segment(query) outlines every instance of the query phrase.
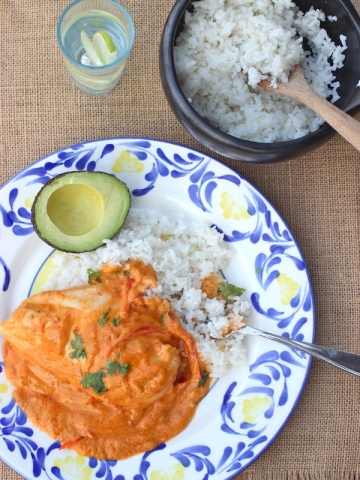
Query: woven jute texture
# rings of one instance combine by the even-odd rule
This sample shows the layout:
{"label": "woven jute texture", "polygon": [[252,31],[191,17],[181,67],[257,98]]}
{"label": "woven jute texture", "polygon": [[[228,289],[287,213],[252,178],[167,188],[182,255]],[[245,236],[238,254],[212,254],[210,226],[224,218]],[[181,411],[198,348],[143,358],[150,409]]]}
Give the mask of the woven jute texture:
{"label": "woven jute texture", "polygon": [[[61,148],[83,141],[116,136],[141,136],[177,142],[210,153],[193,139],[178,122],[167,103],[162,90],[158,66],[158,50],[161,31],[174,0],[124,0],[123,4],[133,16],[137,32],[136,41],[124,77],[113,92],[102,98],[89,97],[79,92],[68,79],[56,41],[56,22],[69,0],[0,0],[0,108],[0,183],[4,183],[18,171],[38,159]],[[360,154],[337,135],[322,148],[298,159],[274,165],[257,165],[238,162],[212,155],[242,174],[260,189],[278,210],[290,227],[302,251],[308,265],[313,285],[317,312],[317,343],[360,353],[359,254],[359,182]],[[299,403],[285,427],[269,448],[245,471],[235,478],[245,480],[360,480],[360,379],[314,359],[307,385]],[[22,477],[0,462],[0,480],[18,480]],[[0,434],[0,454],[7,448]],[[360,0],[354,0],[355,6],[360,10]]]}

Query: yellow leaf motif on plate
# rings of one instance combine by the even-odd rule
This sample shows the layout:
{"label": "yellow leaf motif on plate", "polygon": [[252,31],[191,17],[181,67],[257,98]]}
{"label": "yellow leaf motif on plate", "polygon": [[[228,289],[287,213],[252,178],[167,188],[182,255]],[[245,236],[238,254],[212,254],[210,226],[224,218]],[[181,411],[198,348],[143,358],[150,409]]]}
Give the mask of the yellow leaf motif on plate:
{"label": "yellow leaf motif on plate", "polygon": [[281,303],[286,306],[290,304],[291,300],[295,297],[299,289],[299,284],[283,273],[280,273],[276,280],[277,280],[279,286]]}
{"label": "yellow leaf motif on plate", "polygon": [[54,251],[48,258],[44,263],[42,267],[39,271],[33,282],[31,290],[30,295],[33,295],[39,293],[45,289],[46,289],[46,284],[52,272],[56,267],[56,256],[62,252]]}
{"label": "yellow leaf motif on plate", "polygon": [[245,423],[253,424],[261,416],[262,416],[269,406],[271,401],[269,397],[262,397],[256,396],[251,399],[245,399],[243,403],[242,413],[243,413]]}
{"label": "yellow leaf motif on plate", "polygon": [[80,456],[73,457],[69,455],[63,459],[58,459],[54,462],[54,466],[59,468],[63,476],[66,475],[66,479],[85,480],[90,480],[91,475],[92,471],[91,467],[86,464],[86,457]]}
{"label": "yellow leaf motif on plate", "polygon": [[246,219],[250,218],[250,215],[246,209],[238,203],[236,201],[229,192],[223,192],[221,195],[220,209],[221,208],[223,212],[223,217],[226,219],[230,219],[232,218],[236,220]]}
{"label": "yellow leaf motif on plate", "polygon": [[179,462],[177,463],[171,467],[165,470],[155,470],[150,473],[150,480],[183,480],[185,476],[185,467]]}
{"label": "yellow leaf motif on plate", "polygon": [[[8,392],[8,385],[4,383],[0,383],[0,395]],[[2,403],[2,400],[1,395],[0,398],[0,403]]]}
{"label": "yellow leaf motif on plate", "polygon": [[139,173],[144,170],[144,166],[139,160],[136,156],[133,155],[128,151],[124,149],[116,160],[111,170],[115,173],[125,172],[132,173]]}
{"label": "yellow leaf motif on plate", "polygon": [[27,208],[31,208],[34,201],[36,195],[35,194],[30,196],[25,199],[24,203]]}

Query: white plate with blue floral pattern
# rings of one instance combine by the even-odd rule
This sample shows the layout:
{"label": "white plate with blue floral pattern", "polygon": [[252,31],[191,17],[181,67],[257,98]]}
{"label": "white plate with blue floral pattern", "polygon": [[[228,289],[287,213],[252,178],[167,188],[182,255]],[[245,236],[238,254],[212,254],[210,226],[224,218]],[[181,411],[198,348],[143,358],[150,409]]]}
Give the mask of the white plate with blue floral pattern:
{"label": "white plate with blue floral pattern", "polygon": [[[228,281],[246,288],[253,309],[248,323],[297,340],[313,341],[315,327],[313,294],[308,272],[303,257],[291,232],[279,214],[263,195],[243,177],[226,166],[202,153],[179,145],[151,139],[135,138],[112,138],[71,146],[49,155],[24,169],[0,189],[0,321],[4,320],[32,291],[33,285],[42,274],[53,250],[38,238],[31,223],[30,212],[32,201],[42,185],[58,174],[72,170],[97,170],[114,174],[127,183],[132,195],[132,205],[136,208],[154,209],[193,219],[206,216],[224,235],[224,240],[231,243],[234,253],[233,261],[225,273]],[[12,387],[4,376],[2,354],[0,358],[0,455],[3,461],[27,479],[77,480],[180,480],[231,479],[255,461],[277,436],[287,422],[297,404],[307,380],[310,364],[308,356],[265,339],[248,337],[248,366],[230,372],[227,376],[215,382],[210,391],[200,404],[192,422],[181,434],[155,449],[122,461],[103,461],[79,456],[71,450],[59,450],[60,444],[33,426],[11,397]]]}

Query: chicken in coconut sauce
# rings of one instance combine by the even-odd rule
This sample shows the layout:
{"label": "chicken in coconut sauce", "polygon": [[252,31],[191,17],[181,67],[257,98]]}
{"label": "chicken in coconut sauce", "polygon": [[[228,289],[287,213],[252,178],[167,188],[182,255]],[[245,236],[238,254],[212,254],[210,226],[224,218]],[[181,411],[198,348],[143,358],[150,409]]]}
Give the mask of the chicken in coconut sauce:
{"label": "chicken in coconut sauce", "polygon": [[62,443],[62,448],[71,448],[79,454],[104,459],[122,459],[153,448],[175,436],[185,428],[192,419],[197,404],[206,394],[209,387],[207,367],[198,355],[193,337],[183,329],[169,302],[156,296],[144,297],[146,289],[156,286],[156,274],[153,268],[136,259],[123,266],[106,265],[99,271],[89,273],[89,285],[56,291],[46,291],[25,300],[0,327],[0,331],[6,339],[4,350],[5,371],[8,379],[15,387],[14,398],[34,424]]}

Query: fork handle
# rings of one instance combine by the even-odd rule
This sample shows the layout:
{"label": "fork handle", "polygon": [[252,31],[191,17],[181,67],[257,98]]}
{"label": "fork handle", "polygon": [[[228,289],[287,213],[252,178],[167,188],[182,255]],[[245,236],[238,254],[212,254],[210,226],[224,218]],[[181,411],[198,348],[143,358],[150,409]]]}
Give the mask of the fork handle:
{"label": "fork handle", "polygon": [[240,332],[252,335],[258,335],[281,343],[287,346],[306,352],[312,356],[322,360],[339,368],[360,377],[360,355],[342,351],[330,348],[293,340],[282,336],[260,330],[246,325]]}

